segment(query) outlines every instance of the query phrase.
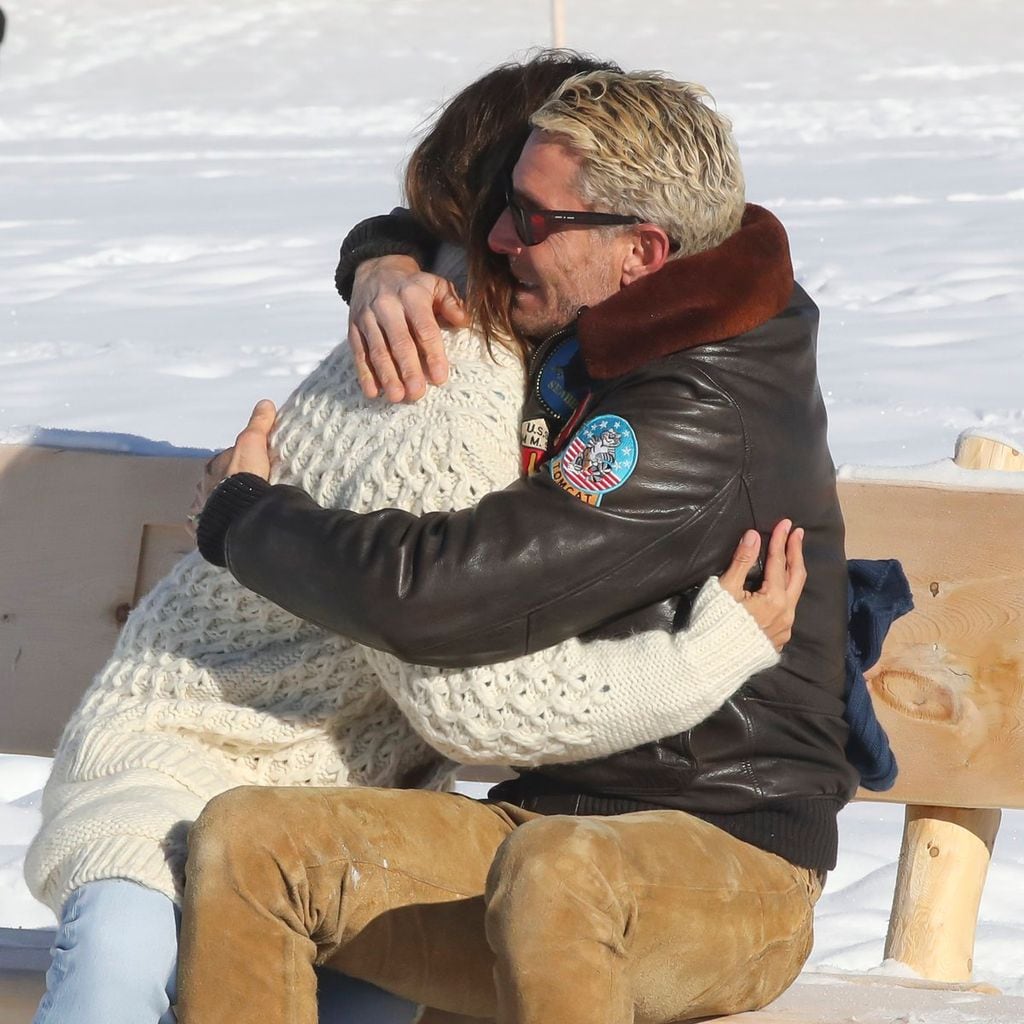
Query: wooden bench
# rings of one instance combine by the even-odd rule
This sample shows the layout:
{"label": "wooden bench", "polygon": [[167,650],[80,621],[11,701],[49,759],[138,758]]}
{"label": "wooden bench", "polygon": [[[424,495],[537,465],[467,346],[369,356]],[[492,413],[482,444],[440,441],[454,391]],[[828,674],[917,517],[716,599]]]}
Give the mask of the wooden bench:
{"label": "wooden bench", "polygon": [[[907,804],[904,837],[884,956],[911,967],[924,980],[806,973],[781,999],[764,1010],[719,1020],[758,1024],[888,1024],[962,1010],[965,1020],[1024,1021],[1024,1000],[994,994],[988,986],[970,983],[978,906],[1002,808],[1024,808],[1024,746],[1019,737],[1024,693],[1024,489],[993,489],[993,476],[979,472],[976,484],[856,479],[839,481],[851,557],[900,559],[913,588],[916,610],[896,623],[868,683],[880,717],[891,738],[902,768],[896,787],[887,793],[860,792],[859,798]],[[0,702],[0,751],[49,754],[82,690],[105,660],[129,608],[191,544],[179,521],[203,466],[198,458],[142,456],[15,446],[0,448]],[[27,1022],[41,990],[49,935],[0,929],[0,1022]],[[958,442],[957,464],[971,469],[1024,470],[1022,452],[975,436]]]}
{"label": "wooden bench", "polygon": [[[1002,808],[1024,808],[1024,747],[1019,734],[1024,707],[1024,490],[988,490],[988,475],[980,472],[978,490],[929,482],[839,480],[850,558],[898,557],[911,584],[916,609],[892,626],[880,663],[867,675],[873,701],[898,757],[901,772],[894,788],[886,793],[858,792],[858,799],[906,804],[905,825],[884,956],[912,968],[923,980],[807,972],[784,996],[762,1011],[719,1018],[720,1024],[883,1024],[925,1021],[1024,1021],[1024,999],[1002,996],[983,982],[972,985],[974,939],[979,905]],[[1024,471],[1024,454],[1003,443],[965,434],[958,443],[955,464],[965,470]]]}

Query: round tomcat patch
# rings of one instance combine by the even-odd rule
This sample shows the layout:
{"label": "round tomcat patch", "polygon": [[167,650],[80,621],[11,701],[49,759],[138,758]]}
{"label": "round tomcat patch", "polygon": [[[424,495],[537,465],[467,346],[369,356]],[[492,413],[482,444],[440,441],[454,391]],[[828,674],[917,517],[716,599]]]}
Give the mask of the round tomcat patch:
{"label": "round tomcat patch", "polygon": [[622,486],[635,470],[638,462],[638,444],[636,435],[629,422],[622,417],[606,414],[589,419],[578,430],[560,454],[550,464],[552,478],[564,489],[590,504],[599,505],[604,495]]}

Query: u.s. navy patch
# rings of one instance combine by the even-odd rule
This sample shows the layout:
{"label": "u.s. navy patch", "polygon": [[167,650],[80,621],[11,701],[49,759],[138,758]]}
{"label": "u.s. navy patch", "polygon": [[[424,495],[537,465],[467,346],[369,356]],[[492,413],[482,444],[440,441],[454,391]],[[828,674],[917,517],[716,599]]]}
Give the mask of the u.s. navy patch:
{"label": "u.s. navy patch", "polygon": [[522,470],[525,475],[531,475],[536,471],[538,463],[545,456],[550,433],[550,429],[545,419],[541,417],[521,422],[521,460]]}
{"label": "u.s. navy patch", "polygon": [[633,473],[638,463],[638,444],[636,434],[628,421],[621,417],[608,414],[591,418],[585,422],[550,465],[551,476],[561,487],[574,496],[591,505],[600,505],[604,495],[621,487]]}

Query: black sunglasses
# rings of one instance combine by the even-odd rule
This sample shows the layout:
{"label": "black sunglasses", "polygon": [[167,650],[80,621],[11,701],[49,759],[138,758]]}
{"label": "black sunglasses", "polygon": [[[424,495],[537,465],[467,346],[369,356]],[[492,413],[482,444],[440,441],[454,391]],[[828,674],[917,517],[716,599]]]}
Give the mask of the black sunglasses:
{"label": "black sunglasses", "polygon": [[534,246],[544,242],[551,233],[572,225],[599,226],[624,225],[642,223],[642,219],[636,216],[584,211],[537,210],[525,208],[515,196],[510,178],[505,186],[505,202],[512,216],[517,236],[524,246]]}

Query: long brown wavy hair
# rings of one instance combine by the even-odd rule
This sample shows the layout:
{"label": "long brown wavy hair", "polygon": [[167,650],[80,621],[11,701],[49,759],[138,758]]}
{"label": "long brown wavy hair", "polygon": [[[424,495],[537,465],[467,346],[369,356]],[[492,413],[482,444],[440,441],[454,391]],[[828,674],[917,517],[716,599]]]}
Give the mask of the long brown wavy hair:
{"label": "long brown wavy hair", "polygon": [[569,76],[597,70],[619,71],[618,66],[571,50],[552,49],[540,51],[526,61],[501,64],[458,93],[441,108],[427,136],[416,147],[407,165],[404,187],[407,204],[417,219],[439,238],[467,249],[467,306],[473,325],[488,339],[525,354],[525,341],[516,337],[510,322],[512,288],[506,260],[488,249],[487,235],[504,208],[504,184],[529,134],[529,117]]}

